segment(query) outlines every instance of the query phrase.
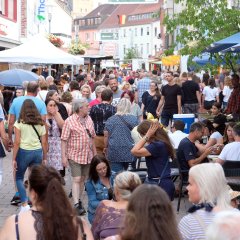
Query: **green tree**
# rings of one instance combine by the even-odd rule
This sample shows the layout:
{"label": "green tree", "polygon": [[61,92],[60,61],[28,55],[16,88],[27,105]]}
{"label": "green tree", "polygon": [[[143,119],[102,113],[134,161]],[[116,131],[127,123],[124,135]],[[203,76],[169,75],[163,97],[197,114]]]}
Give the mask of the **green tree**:
{"label": "green tree", "polygon": [[[180,13],[177,13],[172,16],[166,16],[164,20],[166,27],[167,33],[173,34],[177,29],[176,39],[176,43],[180,43],[182,47],[179,54],[186,55],[190,55],[190,59],[201,54],[208,46],[214,42],[222,39],[240,31],[240,13],[239,8],[233,7],[229,9],[227,0],[174,0],[176,4],[182,5],[183,9]],[[210,57],[215,57],[218,63],[225,62],[228,67],[234,70],[234,66],[236,63],[236,59],[239,58],[239,54],[228,53],[224,56],[218,53],[213,55]]]}
{"label": "green tree", "polygon": [[125,59],[124,63],[127,63],[129,59],[130,60],[136,58],[140,58],[140,55],[137,49],[135,48],[129,48],[125,50],[127,51],[126,52],[124,56],[124,61]]}

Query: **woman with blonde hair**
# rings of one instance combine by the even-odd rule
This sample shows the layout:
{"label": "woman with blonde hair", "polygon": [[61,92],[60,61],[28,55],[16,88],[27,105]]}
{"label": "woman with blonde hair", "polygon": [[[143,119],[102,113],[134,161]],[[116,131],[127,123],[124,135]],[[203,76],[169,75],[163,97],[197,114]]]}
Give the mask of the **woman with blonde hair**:
{"label": "woman with blonde hair", "polygon": [[92,226],[92,230],[95,240],[104,239],[110,236],[114,236],[119,234],[122,227],[124,218],[128,204],[128,202],[131,196],[133,191],[141,184],[141,180],[137,174],[132,172],[127,171],[118,174],[115,179],[114,185],[114,189],[115,201],[109,200],[103,200],[97,208],[94,220]]}
{"label": "woman with blonde hair", "polygon": [[224,110],[227,106],[227,103],[231,94],[233,90],[232,81],[231,82],[231,77],[227,76],[226,78],[225,76],[224,83],[224,87],[222,93],[224,97],[223,100],[223,108]]}
{"label": "woman with blonde hair", "polygon": [[127,98],[122,98],[119,102],[117,106],[117,113],[113,116],[108,119],[105,124],[104,137],[104,153],[106,154],[107,158],[110,162],[111,167],[114,172],[119,172],[123,170],[127,170],[129,163],[135,162],[135,157],[131,153],[132,146],[135,144],[131,136],[131,131],[134,127],[138,125],[138,121],[137,117],[130,114],[131,108],[131,103]]}
{"label": "woman with blonde hair", "polygon": [[183,240],[198,239],[205,239],[207,226],[212,222],[217,212],[227,210],[231,210],[233,209],[230,204],[230,197],[226,179],[224,173],[223,169],[221,165],[217,163],[202,163],[204,164],[199,164],[192,167],[189,172],[189,183],[187,187],[189,200],[194,205],[187,211],[190,213],[182,218],[179,224],[179,229],[181,233]]}
{"label": "woman with blonde hair", "polygon": [[92,94],[91,87],[89,85],[85,84],[81,87],[81,91],[80,89],[83,98],[86,98],[88,101],[89,103],[92,99],[91,98],[91,92]]}

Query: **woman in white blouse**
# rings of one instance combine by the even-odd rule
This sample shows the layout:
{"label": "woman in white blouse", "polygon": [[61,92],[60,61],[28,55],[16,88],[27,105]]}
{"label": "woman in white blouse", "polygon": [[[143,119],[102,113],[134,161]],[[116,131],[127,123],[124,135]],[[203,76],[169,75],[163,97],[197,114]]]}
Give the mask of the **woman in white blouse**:
{"label": "woman in white blouse", "polygon": [[217,87],[216,86],[215,80],[214,78],[210,78],[208,84],[209,82],[209,85],[204,87],[203,92],[203,103],[204,107],[206,110],[210,110],[211,109],[214,102],[219,102],[219,91]]}

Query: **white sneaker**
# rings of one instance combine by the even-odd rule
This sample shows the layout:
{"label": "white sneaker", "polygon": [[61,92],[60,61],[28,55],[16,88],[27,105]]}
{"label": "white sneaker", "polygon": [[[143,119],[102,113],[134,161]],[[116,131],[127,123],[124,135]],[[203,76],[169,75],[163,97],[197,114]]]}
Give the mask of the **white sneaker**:
{"label": "white sneaker", "polygon": [[29,209],[30,211],[30,206],[28,205],[24,206],[21,206],[20,209],[19,213],[28,211]]}

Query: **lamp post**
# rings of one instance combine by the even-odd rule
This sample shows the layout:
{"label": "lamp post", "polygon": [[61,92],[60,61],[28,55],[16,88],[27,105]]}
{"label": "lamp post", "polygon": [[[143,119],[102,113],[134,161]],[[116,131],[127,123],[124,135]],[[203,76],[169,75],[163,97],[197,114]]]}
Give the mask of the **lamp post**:
{"label": "lamp post", "polygon": [[48,12],[48,16],[49,26],[49,34],[51,34],[51,27],[52,13],[50,12]]}

